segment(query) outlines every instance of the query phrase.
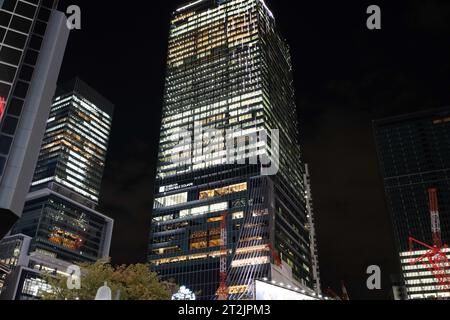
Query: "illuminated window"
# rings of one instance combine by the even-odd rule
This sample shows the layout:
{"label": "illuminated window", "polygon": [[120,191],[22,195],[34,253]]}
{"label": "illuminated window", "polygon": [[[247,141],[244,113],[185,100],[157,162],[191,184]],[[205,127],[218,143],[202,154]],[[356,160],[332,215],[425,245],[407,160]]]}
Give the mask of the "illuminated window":
{"label": "illuminated window", "polygon": [[247,292],[248,288],[248,286],[244,285],[240,286],[233,286],[229,288],[229,294],[239,294]]}
{"label": "illuminated window", "polygon": [[220,188],[200,192],[200,200],[203,200],[226,195],[245,191],[247,190],[247,183],[240,183],[242,184],[238,184]]}
{"label": "illuminated window", "polygon": [[232,262],[232,266],[233,268],[238,267],[248,266],[255,265],[269,264],[271,262],[270,261],[269,257],[256,257],[256,258],[237,260],[236,260]]}
{"label": "illuminated window", "polygon": [[226,202],[222,203],[212,204],[210,207],[210,211],[213,212],[223,211],[227,209],[228,209],[228,204],[229,203]]}
{"label": "illuminated window", "polygon": [[242,239],[241,238],[241,242],[246,242],[261,241],[263,240],[263,237],[259,236],[254,236],[256,237],[250,237]]}
{"label": "illuminated window", "polygon": [[255,217],[264,216],[269,214],[268,209],[265,209],[261,210],[254,210],[253,213],[253,217]]}
{"label": "illuminated window", "polygon": [[207,231],[203,230],[199,230],[201,231],[193,231],[191,234],[191,238],[202,238],[207,236]]}
{"label": "illuminated window", "polygon": [[24,282],[22,290],[22,293],[28,295],[36,297],[45,292],[50,293],[52,289],[51,286],[46,283],[46,281],[38,278],[26,278]]}
{"label": "illuminated window", "polygon": [[222,245],[222,242],[220,238],[218,239],[210,240],[209,243],[209,247],[217,247]]}
{"label": "illuminated window", "polygon": [[244,212],[237,212],[232,214],[232,219],[234,220],[243,219],[244,217]]}
{"label": "illuminated window", "polygon": [[223,220],[223,217],[221,216],[219,217],[210,218],[209,217],[208,222],[212,223],[217,222],[219,222]]}
{"label": "illuminated window", "polygon": [[181,248],[179,246],[175,246],[173,247],[163,248],[157,249],[153,251],[154,254],[159,255],[167,254],[176,253],[181,251]]}
{"label": "illuminated window", "polygon": [[203,249],[208,247],[208,242],[206,241],[199,241],[197,242],[192,242],[190,247],[191,249],[192,250]]}
{"label": "illuminated window", "polygon": [[433,121],[434,124],[439,124],[446,123],[450,122],[450,117],[446,117],[448,118],[438,119]]}
{"label": "illuminated window", "polygon": [[53,243],[67,248],[71,250],[79,250],[83,245],[83,240],[78,236],[70,232],[62,230],[58,228],[57,228],[48,236],[48,240]]}
{"label": "illuminated window", "polygon": [[154,208],[160,208],[173,206],[185,203],[188,201],[188,193],[187,192],[164,197],[159,198],[155,199]]}
{"label": "illuminated window", "polygon": [[222,211],[224,211],[228,209],[228,205],[227,201],[222,203],[213,204],[209,206],[195,207],[197,208],[188,209],[180,211],[180,218],[192,216],[196,216],[200,215]]}

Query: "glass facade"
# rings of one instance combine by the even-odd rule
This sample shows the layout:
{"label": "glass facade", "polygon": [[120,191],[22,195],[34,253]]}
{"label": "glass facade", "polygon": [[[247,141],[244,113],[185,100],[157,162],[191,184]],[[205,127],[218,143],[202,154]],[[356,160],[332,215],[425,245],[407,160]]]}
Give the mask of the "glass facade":
{"label": "glass facade", "polygon": [[24,235],[15,235],[6,237],[0,241],[0,301],[4,298],[3,296],[8,289],[9,284],[9,280],[13,277],[14,272],[26,261],[25,256],[28,251],[30,243],[30,238]]}
{"label": "glass facade", "polygon": [[2,0],[0,4],[0,130],[0,177],[1,179],[7,161],[19,121],[23,112],[23,106],[36,64],[52,9],[57,5],[57,0]]}
{"label": "glass facade", "polygon": [[[303,165],[299,140],[297,114],[292,83],[292,69],[288,47],[277,30],[273,14],[262,0],[198,1],[179,8],[174,13],[171,21],[163,113],[149,255],[155,270],[166,279],[173,279],[196,292],[199,299],[215,299],[219,283],[220,258],[226,255],[230,298],[248,298],[251,294],[250,282],[257,278],[270,277],[270,265],[281,259],[292,267],[295,280],[312,288],[311,254],[309,237]],[[262,156],[267,156],[274,164],[275,156],[279,156],[279,171],[273,176],[262,174]],[[228,136],[231,131],[233,153],[225,149],[231,143],[211,134],[211,129]],[[269,138],[265,144],[251,137],[264,132]],[[226,224],[226,251],[223,247],[221,231]],[[279,130],[278,140],[273,134],[273,130]],[[178,161],[174,161],[174,155],[179,155]],[[259,156],[257,163],[251,160]],[[279,146],[279,154],[274,151]]]}
{"label": "glass facade", "polygon": [[0,296],[5,289],[6,279],[10,272],[16,268],[19,262],[22,249],[23,245],[23,241],[22,237],[11,237],[11,238],[0,241]]}
{"label": "glass facade", "polygon": [[29,271],[22,271],[22,277],[19,283],[20,288],[22,288],[20,292],[16,295],[16,300],[36,300],[41,293],[51,291],[51,287],[47,284],[45,280],[43,280],[37,272]]}
{"label": "glass facade", "polygon": [[51,109],[34,176],[22,216],[12,230],[12,234],[24,234],[33,238],[30,252],[39,252],[52,258],[70,262],[92,262],[109,255],[113,221],[95,210],[98,204],[101,185],[105,164],[114,108],[112,104],[79,79],[77,78],[58,88]]}
{"label": "glass facade", "polygon": [[75,262],[95,261],[105,256],[104,247],[112,227],[112,220],[94,211],[83,207],[54,193],[46,196],[27,201],[24,211],[23,216],[12,230],[12,234],[24,234],[33,238],[30,250],[30,252],[38,251],[53,258],[59,259],[64,261]]}
{"label": "glass facade", "polygon": [[78,194],[96,204],[98,203],[101,184],[106,158],[112,122],[113,105],[80,80],[76,79],[59,88],[51,109],[43,142],[31,189],[33,191],[50,186],[54,189],[56,185],[60,187],[59,193],[63,188]]}
{"label": "glass facade", "polygon": [[[430,245],[433,245],[428,189],[435,187],[438,191],[438,202],[443,243],[450,244],[450,107],[437,110],[377,121],[373,124],[378,151],[380,166],[384,182],[387,203],[390,211],[394,228],[396,242],[401,256],[403,270],[408,290],[408,296],[414,298],[423,298],[430,294],[436,296],[436,282],[431,273],[423,266],[409,266],[410,257],[409,236]],[[420,252],[427,248],[418,248]],[[417,252],[414,256],[418,257]]]}

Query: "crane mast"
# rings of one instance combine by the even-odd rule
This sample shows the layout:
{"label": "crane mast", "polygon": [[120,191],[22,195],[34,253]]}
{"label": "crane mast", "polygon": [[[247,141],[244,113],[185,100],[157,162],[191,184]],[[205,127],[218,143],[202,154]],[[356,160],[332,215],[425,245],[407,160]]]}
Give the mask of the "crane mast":
{"label": "crane mast", "polygon": [[428,190],[429,196],[429,202],[431,219],[432,233],[433,243],[435,247],[441,248],[442,246],[441,228],[440,221],[438,203],[437,193],[437,189],[433,188]]}
{"label": "crane mast", "polygon": [[219,279],[220,283],[219,287],[217,291],[217,300],[228,300],[229,290],[227,283],[227,259],[228,255],[227,238],[227,212],[222,215],[221,226],[220,225],[221,234],[221,239],[220,262],[220,272]]}
{"label": "crane mast", "polygon": [[446,254],[448,247],[447,245],[443,245],[442,240],[440,222],[438,203],[437,190],[436,188],[430,188],[428,191],[432,233],[433,245],[431,246],[414,238],[410,237],[409,241],[410,245],[410,253],[412,257],[414,252],[413,248],[415,243],[430,250],[416,259],[414,259],[409,263],[412,265],[417,265],[421,263],[429,270],[438,282],[438,287],[446,292],[450,292],[450,276],[448,272],[449,267],[450,267],[448,258]]}

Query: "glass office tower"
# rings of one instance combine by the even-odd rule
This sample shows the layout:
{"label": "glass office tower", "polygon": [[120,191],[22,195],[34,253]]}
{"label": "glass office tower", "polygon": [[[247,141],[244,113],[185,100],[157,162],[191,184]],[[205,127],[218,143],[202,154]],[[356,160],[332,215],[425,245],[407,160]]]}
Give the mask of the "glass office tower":
{"label": "glass office tower", "polygon": [[47,123],[47,127],[34,176],[31,191],[39,190],[46,186],[55,184],[71,193],[76,193],[96,204],[98,203],[102,178],[104,171],[114,108],[112,104],[79,79],[75,79],[57,89],[57,96],[53,103]]}
{"label": "glass office tower", "polygon": [[[410,251],[409,236],[433,247],[432,228],[429,201],[428,189],[433,188],[437,189],[442,239],[443,244],[450,244],[450,108],[429,111],[395,117],[374,122],[374,130],[378,151],[380,167],[384,181],[387,205],[391,214],[395,235],[396,243],[399,250],[404,279],[407,289],[407,294],[410,299],[418,299],[444,297],[449,297],[449,293],[442,289],[438,284],[436,279],[423,263],[415,265],[410,265],[411,259],[421,257],[429,248],[418,246],[414,246],[412,255]],[[450,258],[450,250],[446,248],[446,253]]]}
{"label": "glass office tower", "polygon": [[[11,230],[12,238],[21,236],[29,238],[28,244],[21,249],[20,255],[26,257],[20,264],[12,266],[0,299],[10,300],[39,299],[40,290],[47,290],[48,286],[42,277],[42,273],[50,273],[66,276],[68,266],[85,262],[94,262],[109,255],[113,226],[113,220],[97,211],[101,182],[105,165],[114,108],[112,104],[93,89],[79,79],[75,79],[58,87],[56,96],[46,117],[47,123],[44,139],[40,141],[41,149],[35,170],[34,178],[27,196],[22,216]],[[11,238],[7,237],[0,244],[1,249]]]}
{"label": "glass office tower", "polygon": [[0,0],[0,7],[0,239],[7,232],[22,212],[25,199],[36,163],[49,109],[53,96],[69,33],[66,24],[66,19],[63,13],[55,11],[57,1],[51,0]]}
{"label": "glass office tower", "polygon": [[253,297],[252,284],[255,279],[271,278],[273,264],[292,270],[292,279],[300,286],[312,288],[313,282],[306,202],[306,190],[299,136],[289,49],[277,29],[274,16],[262,0],[201,0],[180,7],[173,14],[171,22],[159,157],[151,231],[149,258],[157,272],[166,279],[174,279],[181,285],[185,285],[198,294],[199,299],[216,299],[220,280],[221,263],[226,263],[228,293],[230,299],[248,299]]}
{"label": "glass office tower", "polygon": [[114,106],[84,82],[77,78],[59,87],[48,117],[47,126],[33,180],[22,217],[12,230],[12,234],[24,234],[32,237],[31,251],[39,251],[61,260],[74,262],[93,261],[108,256],[112,232],[113,221],[95,210],[97,206],[109,142]]}

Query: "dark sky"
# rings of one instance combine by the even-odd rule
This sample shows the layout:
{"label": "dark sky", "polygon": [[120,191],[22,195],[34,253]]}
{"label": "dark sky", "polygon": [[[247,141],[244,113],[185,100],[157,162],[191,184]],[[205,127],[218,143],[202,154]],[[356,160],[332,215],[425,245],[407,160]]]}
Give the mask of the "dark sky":
{"label": "dark sky", "polygon": [[[340,281],[345,280],[351,299],[382,299],[390,295],[389,275],[398,271],[388,213],[385,206],[382,183],[379,174],[371,128],[371,120],[401,113],[450,105],[450,4],[449,0],[370,1],[315,1],[267,0],[292,51],[295,82],[305,160],[310,163],[318,233],[320,261],[323,285],[340,291]],[[82,10],[82,30],[72,32],[60,78],[65,80],[78,75],[116,105],[116,110],[109,155],[102,191],[101,211],[116,220],[111,253],[114,263],[144,262],[146,257],[162,102],[169,19],[174,7],[186,1],[138,1],[128,2],[92,0],[63,0],[59,9],[65,9],[68,4],[78,4]],[[383,291],[369,292],[366,287],[366,268],[373,264],[380,265],[383,273]],[[366,28],[366,9],[373,3],[382,8],[382,30],[370,31]]]}

